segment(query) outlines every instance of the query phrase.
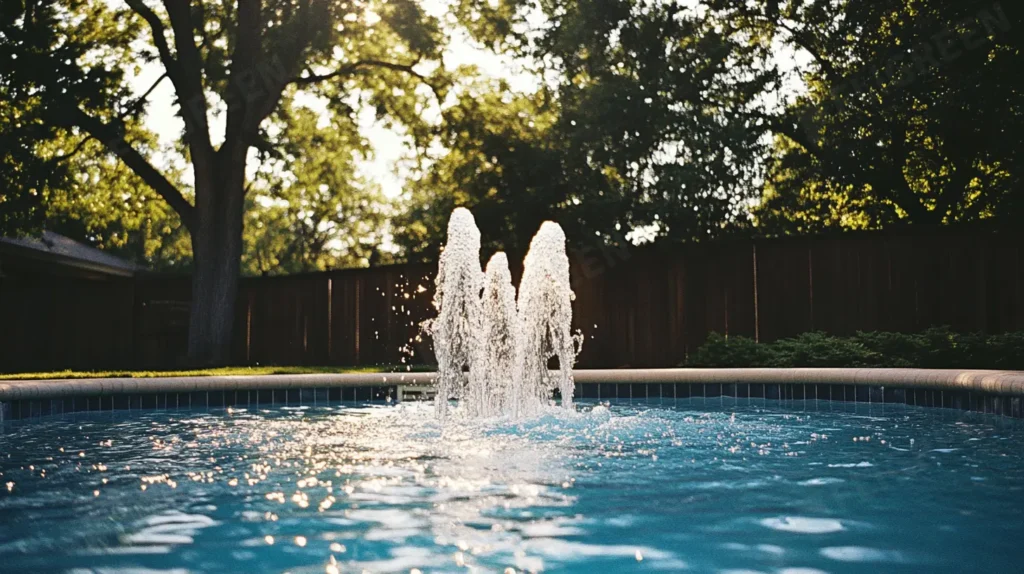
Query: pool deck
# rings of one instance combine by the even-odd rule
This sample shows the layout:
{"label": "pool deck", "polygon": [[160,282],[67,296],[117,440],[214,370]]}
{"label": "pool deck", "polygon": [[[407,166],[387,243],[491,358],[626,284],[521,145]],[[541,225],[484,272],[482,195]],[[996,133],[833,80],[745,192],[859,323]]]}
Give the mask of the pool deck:
{"label": "pool deck", "polygon": [[[895,387],[901,389],[976,393],[1006,397],[1024,397],[1024,371],[938,369],[864,368],[732,368],[712,369],[670,368],[666,369],[590,369],[573,371],[576,384],[703,384],[839,385],[877,387]],[[354,373],[242,376],[212,376],[145,378],[58,379],[46,380],[0,380],[0,401],[54,399],[83,396],[100,396],[213,391],[240,391],[296,389],[425,386],[433,384],[437,374],[431,372],[399,373]]]}

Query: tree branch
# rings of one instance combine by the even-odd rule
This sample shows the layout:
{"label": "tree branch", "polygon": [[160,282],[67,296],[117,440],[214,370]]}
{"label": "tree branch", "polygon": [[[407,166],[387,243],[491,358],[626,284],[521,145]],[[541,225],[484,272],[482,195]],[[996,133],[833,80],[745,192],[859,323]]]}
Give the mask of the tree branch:
{"label": "tree branch", "polygon": [[403,64],[371,59],[366,60],[360,60],[346,65],[332,72],[325,74],[315,74],[307,71],[307,75],[298,77],[291,80],[290,83],[303,86],[309,85],[332,79],[351,75],[357,72],[361,68],[384,68],[403,72],[413,76],[427,83],[429,79],[417,72],[412,68],[419,63],[419,59],[410,64]]}
{"label": "tree branch", "polygon": [[260,3],[249,0],[237,0],[237,24],[229,71],[229,90],[235,90],[228,96],[228,110],[226,123],[225,142],[221,149],[223,153],[231,154],[244,153],[245,139],[243,135],[253,113],[253,103],[259,94],[254,92],[263,87],[253,85],[259,76],[258,64],[262,55],[261,28],[262,28]]}
{"label": "tree branch", "polygon": [[167,73],[165,72],[137,99],[126,107],[122,113],[118,115],[118,119],[122,120],[131,114],[139,110],[151,94],[164,79],[168,77]]}
{"label": "tree branch", "polygon": [[178,63],[171,53],[166,37],[164,24],[156,13],[141,0],[126,0],[127,5],[148,23],[161,61],[168,75],[177,88],[180,81],[180,77]]}
{"label": "tree branch", "polygon": [[[206,117],[206,102],[201,83],[201,69],[192,65],[186,66],[172,55],[166,37],[166,28],[158,15],[141,0],[126,0],[127,5],[149,24],[160,59],[173,85],[178,98],[179,110],[186,127],[186,140],[193,153],[193,161],[197,162],[197,167],[206,167],[212,151]],[[184,0],[173,0],[165,3],[170,16],[177,15],[172,20],[172,25],[175,29],[175,40],[179,58],[189,59],[197,56],[191,33],[191,21],[189,16],[182,17],[180,12],[183,8],[187,14],[190,4]],[[191,53],[185,44],[192,44]],[[183,30],[186,26],[190,29],[187,33]]]}
{"label": "tree branch", "polygon": [[159,195],[177,212],[185,226],[192,232],[194,220],[194,208],[181,194],[179,190],[171,183],[136,150],[127,142],[117,128],[101,120],[86,113],[76,106],[69,106],[70,118],[73,123],[93,137],[100,141],[115,154],[137,175]]}
{"label": "tree branch", "polygon": [[209,130],[207,116],[207,102],[202,82],[203,62],[194,41],[195,26],[192,20],[190,2],[179,0],[165,0],[165,4],[174,34],[175,48],[177,53],[181,85],[177,87],[180,102],[185,103],[181,107],[189,137],[189,141],[194,156],[211,157],[213,150],[209,137]]}

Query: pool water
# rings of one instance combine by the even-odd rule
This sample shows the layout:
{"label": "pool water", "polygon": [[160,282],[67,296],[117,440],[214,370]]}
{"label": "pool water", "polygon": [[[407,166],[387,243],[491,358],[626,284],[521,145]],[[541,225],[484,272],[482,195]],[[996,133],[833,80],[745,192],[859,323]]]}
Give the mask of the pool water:
{"label": "pool water", "polygon": [[452,420],[442,429],[428,404],[405,404],[388,407],[282,408],[256,411],[174,412],[93,415],[6,425],[0,441],[0,570],[6,572],[432,572],[676,572],[1018,572],[1024,570],[1024,433],[1021,422],[950,411],[837,404],[806,412],[774,408],[681,407],[617,404],[607,407],[582,404],[576,414],[556,410],[526,422]]}

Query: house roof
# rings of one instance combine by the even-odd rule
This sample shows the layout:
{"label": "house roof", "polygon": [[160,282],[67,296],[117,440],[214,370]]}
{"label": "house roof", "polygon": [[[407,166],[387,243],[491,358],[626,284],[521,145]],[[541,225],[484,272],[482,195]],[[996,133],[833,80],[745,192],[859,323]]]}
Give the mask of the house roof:
{"label": "house roof", "polygon": [[0,237],[0,253],[40,260],[59,265],[78,268],[110,275],[131,276],[140,269],[136,264],[53,232],[45,231],[38,237]]}

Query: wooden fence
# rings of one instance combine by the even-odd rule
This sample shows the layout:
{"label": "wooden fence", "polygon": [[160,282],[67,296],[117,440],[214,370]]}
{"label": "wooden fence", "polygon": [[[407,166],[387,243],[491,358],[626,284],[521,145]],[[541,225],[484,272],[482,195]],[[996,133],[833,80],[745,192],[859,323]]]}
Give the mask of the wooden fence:
{"label": "wooden fence", "polygon": [[[1024,285],[1021,280],[1023,234],[945,230],[905,233],[864,232],[827,237],[724,241],[685,246],[579,250],[571,252],[574,323],[586,340],[577,364],[582,367],[675,366],[713,331],[769,341],[814,329],[844,335],[859,330],[913,331],[945,324],[957,330],[995,332],[1024,329]],[[414,264],[287,276],[243,279],[238,299],[233,355],[235,364],[364,365],[430,362],[429,344],[415,342],[421,321],[432,316],[433,265]],[[148,277],[131,280],[96,281],[0,279],[0,371],[70,368],[164,368],[178,365],[185,352],[190,285],[187,277]]]}

